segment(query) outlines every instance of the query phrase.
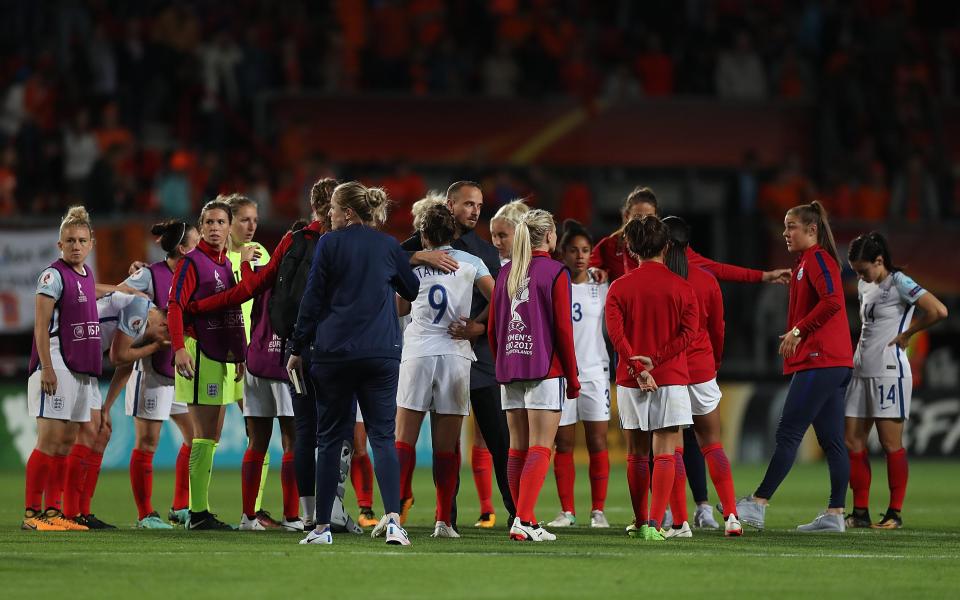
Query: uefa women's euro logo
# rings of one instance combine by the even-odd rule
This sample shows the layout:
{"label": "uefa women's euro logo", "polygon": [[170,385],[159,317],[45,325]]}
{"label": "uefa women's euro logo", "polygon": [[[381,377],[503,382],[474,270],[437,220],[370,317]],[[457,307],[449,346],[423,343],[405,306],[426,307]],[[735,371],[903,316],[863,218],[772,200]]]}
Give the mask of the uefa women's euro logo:
{"label": "uefa women's euro logo", "polygon": [[518,312],[519,305],[528,302],[529,298],[529,284],[530,278],[526,277],[522,282],[514,297],[511,302],[511,319],[509,327],[509,332],[524,332],[527,326]]}

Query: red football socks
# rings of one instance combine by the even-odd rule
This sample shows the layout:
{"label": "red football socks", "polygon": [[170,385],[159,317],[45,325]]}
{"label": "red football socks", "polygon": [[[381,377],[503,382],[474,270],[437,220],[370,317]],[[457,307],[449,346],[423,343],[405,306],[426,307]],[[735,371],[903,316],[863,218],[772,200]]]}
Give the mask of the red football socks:
{"label": "red football socks", "polygon": [[55,455],[51,457],[49,470],[44,489],[44,504],[45,508],[54,508],[60,512],[63,508],[62,499],[64,488],[66,463],[67,457],[60,455]]}
{"label": "red football socks", "polygon": [[508,451],[507,471],[508,483],[512,498],[516,506],[519,502],[520,482],[522,473],[526,459],[528,454],[528,450],[519,450],[511,448]]}
{"label": "red football socks", "polygon": [[179,510],[188,508],[189,504],[189,462],[191,450],[190,446],[186,444],[182,444],[177,455],[175,470],[175,483],[172,509]]}
{"label": "red football socks", "polygon": [[456,491],[459,460],[458,455],[454,452],[433,452],[436,493],[436,521],[441,521],[447,524],[451,524],[451,511],[453,499]]}
{"label": "red football socks", "polygon": [[414,447],[406,443],[397,441],[395,444],[398,455],[400,474],[400,480],[401,500],[405,500],[413,497],[412,486],[412,478],[414,469],[416,465],[416,452]]}
{"label": "red football socks", "polygon": [[575,469],[573,452],[557,452],[554,457],[554,467],[556,483],[562,511],[566,512],[575,513],[574,491],[575,481]]}
{"label": "red football socks", "polygon": [[371,460],[368,454],[358,455],[355,453],[351,460],[351,480],[357,499],[358,506],[362,508],[371,508],[373,504],[373,484],[374,474]]}
{"label": "red football socks", "polygon": [[487,448],[475,446],[472,446],[471,464],[475,485],[477,490],[480,503],[480,512],[484,514],[495,512],[492,500],[492,456]]}
{"label": "red football socks", "polygon": [[281,475],[281,481],[283,501],[283,511],[284,517],[288,520],[294,520],[299,518],[299,493],[296,481],[296,474],[294,462],[294,453],[291,451],[283,454],[282,458]]}
{"label": "red football socks", "polygon": [[716,491],[722,505],[724,519],[731,514],[736,515],[736,504],[735,491],[731,467],[721,443],[716,443],[702,447],[701,451],[703,455]]}
{"label": "red football socks", "polygon": [[853,493],[853,504],[855,509],[863,509],[865,510],[869,508],[869,498],[872,475],[870,464],[867,451],[858,452],[848,452],[850,463],[850,486]]}
{"label": "red football socks", "polygon": [[34,448],[26,464],[25,499],[25,507],[34,511],[39,512],[43,510],[43,495],[47,482],[54,457],[44,453]]}
{"label": "red football socks", "polygon": [[889,508],[899,512],[902,508],[908,480],[908,461],[905,447],[886,455],[887,461],[888,483],[890,491],[890,501]]}
{"label": "red football socks", "polygon": [[687,506],[686,490],[687,486],[685,467],[683,460],[683,447],[675,449],[674,459],[675,467],[675,473],[672,488],[670,502],[674,525],[679,527],[684,522],[689,520]]}
{"label": "red football socks", "polygon": [[154,511],[152,504],[153,466],[154,453],[135,449],[131,453],[129,468],[129,473],[132,491],[138,510],[138,519],[142,519]]}
{"label": "red football socks", "polygon": [[259,490],[265,453],[259,452],[252,449],[247,449],[243,458],[241,473],[242,497],[242,511],[249,518],[254,518],[256,514],[256,500]]}
{"label": "red football socks", "polygon": [[649,461],[646,455],[627,454],[627,480],[634,512],[634,523],[638,526],[643,524],[649,519],[648,508],[648,503],[650,484],[650,476]]}
{"label": "red football socks", "polygon": [[66,518],[74,519],[80,515],[80,499],[84,489],[84,483],[86,472],[86,461],[91,451],[89,447],[74,443],[66,460],[66,469],[63,499],[63,513]]}
{"label": "red football socks", "polygon": [[652,495],[649,521],[653,521],[653,526],[657,528],[661,526],[671,494],[676,470],[674,454],[655,455],[652,477]]}
{"label": "red football socks", "polygon": [[599,452],[590,453],[589,460],[589,473],[591,490],[592,510],[596,510],[603,511],[607,494],[609,478],[610,466],[607,449]]}
{"label": "red football socks", "polygon": [[532,523],[536,522],[535,513],[535,506],[544,482],[546,474],[549,469],[551,449],[541,446],[533,446],[528,449],[519,484],[519,499],[517,503],[517,515],[521,521]]}
{"label": "red football socks", "polygon": [[85,463],[85,475],[83,479],[83,487],[80,497],[79,512],[83,515],[88,515],[92,513],[91,504],[97,485],[101,468],[103,458],[103,454],[91,450],[87,456]]}

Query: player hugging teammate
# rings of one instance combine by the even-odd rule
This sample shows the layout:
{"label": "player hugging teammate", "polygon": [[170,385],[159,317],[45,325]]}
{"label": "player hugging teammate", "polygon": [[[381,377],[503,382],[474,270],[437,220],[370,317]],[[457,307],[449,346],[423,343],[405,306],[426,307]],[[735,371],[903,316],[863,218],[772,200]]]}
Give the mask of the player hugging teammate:
{"label": "player hugging teammate", "polygon": [[[226,406],[242,399],[249,440],[243,468],[241,530],[259,530],[271,525],[307,532],[306,544],[331,544],[333,531],[361,531],[343,511],[342,488],[353,462],[365,524],[392,544],[410,544],[402,525],[413,502],[415,448],[425,414],[430,413],[436,500],[432,538],[455,538],[462,421],[472,407],[491,448],[476,431],[472,459],[481,505],[480,528],[496,525],[490,494],[490,463],[499,474],[511,540],[554,541],[533,514],[552,455],[561,510],[549,527],[574,527],[574,424],[583,421],[589,459],[592,527],[610,527],[604,512],[610,467],[606,441],[610,414],[609,360],[604,339],[604,323],[614,348],[620,423],[627,441],[627,479],[633,506],[630,536],[652,541],[692,537],[692,527],[716,527],[704,488],[707,469],[718,493],[726,536],[742,535],[741,522],[763,529],[767,503],[791,467],[802,434],[812,423],[828,457],[832,494],[827,509],[799,531],[842,532],[847,527],[900,528],[908,472],[902,433],[910,412],[912,377],[905,351],[913,335],[947,317],[945,305],[893,264],[886,239],[875,231],[852,240],[847,258],[858,279],[861,334],[854,354],[846,327],[839,261],[825,209],[817,202],[792,208],[784,218],[787,249],[798,256],[794,269],[762,272],[708,260],[690,249],[690,227],[678,217],[657,218],[657,198],[649,188],[637,188],[625,199],[623,227],[594,246],[589,232],[576,222],[566,222],[560,239],[551,214],[516,201],[503,205],[490,222],[495,247],[474,236],[483,196],[478,184],[460,182],[420,206],[415,235],[403,247],[377,230],[386,218],[387,196],[359,184],[320,180],[311,193],[311,224],[286,234],[271,256],[252,240],[257,228],[257,206],[239,194],[207,202],[196,226],[172,219],[151,228],[167,257],[139,269],[118,286],[96,285],[85,262],[94,243],[90,217],[82,206],[69,209],[60,226],[60,258],[39,275],[27,408],[37,420],[37,443],[26,465],[24,530],[57,531],[113,528],[95,516],[90,506],[111,428],[109,409],[125,388],[126,415],[134,417],[135,443],[128,470],[140,528],[171,529],[153,507],[153,462],[163,422],[172,419],[183,435],[169,520],[193,530],[234,529],[211,513],[207,491]],[[779,349],[792,380],[768,471],[754,494],[735,501],[732,471],[720,440],[718,372],[724,344],[724,312],[718,281],[790,283],[789,327]],[[283,519],[274,523],[259,505],[274,417],[281,420]],[[867,438],[874,425],[886,457],[890,500],[879,523],[870,520]],[[366,406],[385,511],[380,519],[373,513],[369,459],[351,458],[358,398]],[[103,400],[97,382],[104,353],[116,370]],[[491,351],[499,386],[488,385],[479,367]],[[686,481],[698,506],[692,524],[687,515]],[[393,309],[412,318],[400,340]],[[302,395],[291,390],[290,366],[302,377]],[[853,491],[853,512],[842,515],[848,482]],[[361,320],[382,329],[382,335],[364,333]],[[499,422],[509,424],[509,449]],[[310,310],[297,318],[304,295]]]}

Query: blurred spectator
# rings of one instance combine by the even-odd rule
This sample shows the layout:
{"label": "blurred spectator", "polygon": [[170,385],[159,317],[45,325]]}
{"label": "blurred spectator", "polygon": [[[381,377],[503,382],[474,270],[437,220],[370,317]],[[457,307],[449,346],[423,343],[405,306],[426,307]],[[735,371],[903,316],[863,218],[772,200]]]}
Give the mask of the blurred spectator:
{"label": "blurred spectator", "polygon": [[646,48],[636,57],[635,68],[642,85],[644,96],[670,96],[674,90],[674,64],[672,58],[663,51],[660,35],[652,34],[647,37]]}
{"label": "blurred spectator", "polygon": [[170,218],[189,218],[193,212],[190,194],[190,183],[186,174],[190,161],[189,156],[183,150],[171,154],[168,163],[168,168],[158,177],[156,193],[159,213]]}
{"label": "blurred spectator", "polygon": [[717,91],[720,97],[735,99],[763,99],[767,93],[767,88],[765,68],[759,56],[754,49],[749,36],[746,32],[739,32],[736,37],[735,44],[732,49],[721,52],[717,63],[715,77]]}
{"label": "blurred spectator", "polygon": [[739,215],[752,215],[757,213],[759,188],[758,172],[759,166],[757,154],[754,149],[748,149],[744,154],[739,168],[735,176],[733,193],[736,201],[736,209]]}
{"label": "blurred spectator", "polygon": [[878,222],[887,218],[890,205],[890,191],[886,185],[885,172],[881,164],[876,162],[870,166],[866,180],[857,187],[853,194],[853,200],[855,216],[873,222]]}
{"label": "blurred spectator", "polygon": [[107,99],[114,97],[117,91],[118,83],[117,77],[118,69],[113,43],[108,37],[105,25],[101,21],[94,29],[93,34],[86,48],[90,74],[90,82],[89,87],[96,98]]}
{"label": "blurred spectator", "polygon": [[609,74],[604,84],[604,89],[603,94],[605,99],[612,101],[627,100],[636,98],[641,95],[641,87],[638,80],[627,65],[623,63],[619,63]]}
{"label": "blurred spectator", "polygon": [[483,90],[486,95],[493,97],[511,97],[515,95],[517,83],[520,73],[519,68],[513,56],[511,46],[505,41],[501,41],[498,45],[495,53],[487,58],[483,64]]}
{"label": "blurred spectator", "polygon": [[16,173],[16,154],[13,146],[7,145],[0,153],[0,216],[9,217],[17,213],[18,209],[15,196],[17,182]]}
{"label": "blurred spectator", "polygon": [[203,97],[201,105],[201,110],[208,113],[218,110],[221,100],[231,106],[236,106],[239,101],[240,87],[237,80],[237,69],[243,57],[241,50],[228,32],[222,31],[215,35],[213,41],[203,44],[200,49],[200,55],[202,67]]}
{"label": "blurred spectator", "polygon": [[89,113],[85,110],[79,110],[75,116],[72,123],[65,129],[63,143],[64,177],[68,192],[72,195],[81,195],[86,181],[100,155],[100,147],[96,138],[89,126]]}
{"label": "blurred spectator", "polygon": [[809,65],[797,52],[795,47],[788,46],[775,70],[774,79],[777,95],[782,98],[791,99],[801,99],[813,97],[814,92],[814,79],[812,71]]}
{"label": "blurred spectator", "polygon": [[787,210],[795,206],[808,203],[815,199],[813,185],[803,173],[800,158],[796,155],[790,155],[784,165],[777,173],[774,180],[763,185],[760,190],[759,199],[759,206],[763,214],[773,223],[781,223]]}
{"label": "blurred spectator", "polygon": [[941,213],[935,180],[927,168],[923,157],[919,153],[915,153],[910,156],[903,170],[895,177],[891,195],[889,217],[903,219],[910,222],[915,222],[921,219],[937,219]]}
{"label": "blurred spectator", "polygon": [[114,103],[110,103],[103,107],[101,124],[95,133],[101,152],[104,153],[111,147],[127,147],[132,143],[133,139],[131,131],[122,125],[119,121],[118,106]]}

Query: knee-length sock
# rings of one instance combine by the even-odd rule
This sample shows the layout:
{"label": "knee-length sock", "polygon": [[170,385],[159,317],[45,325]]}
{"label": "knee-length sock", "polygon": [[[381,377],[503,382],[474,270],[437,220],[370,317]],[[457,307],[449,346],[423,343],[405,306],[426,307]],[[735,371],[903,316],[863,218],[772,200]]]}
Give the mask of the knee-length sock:
{"label": "knee-length sock", "polygon": [[84,484],[87,473],[86,462],[91,451],[89,447],[79,444],[74,444],[66,461],[65,482],[63,500],[63,512],[65,517],[73,519],[80,515],[80,499],[84,490]]}
{"label": "knee-length sock", "polygon": [[138,520],[141,520],[155,511],[152,505],[153,470],[154,453],[141,450],[134,448],[131,454],[129,466],[129,474],[134,500],[138,510]]}
{"label": "knee-length sock", "polygon": [[574,491],[576,474],[575,469],[573,452],[556,452],[554,459],[554,469],[557,489],[562,511],[576,514],[575,513]]}
{"label": "knee-length sock", "polygon": [[589,458],[589,473],[591,490],[592,510],[603,511],[607,495],[609,478],[610,466],[608,453],[607,449],[602,451],[590,453]]}
{"label": "knee-length sock", "polygon": [[191,512],[201,512],[209,510],[209,489],[215,452],[218,444],[214,440],[202,438],[193,438],[190,457],[190,471],[189,475],[190,483],[190,500],[189,507]]}

